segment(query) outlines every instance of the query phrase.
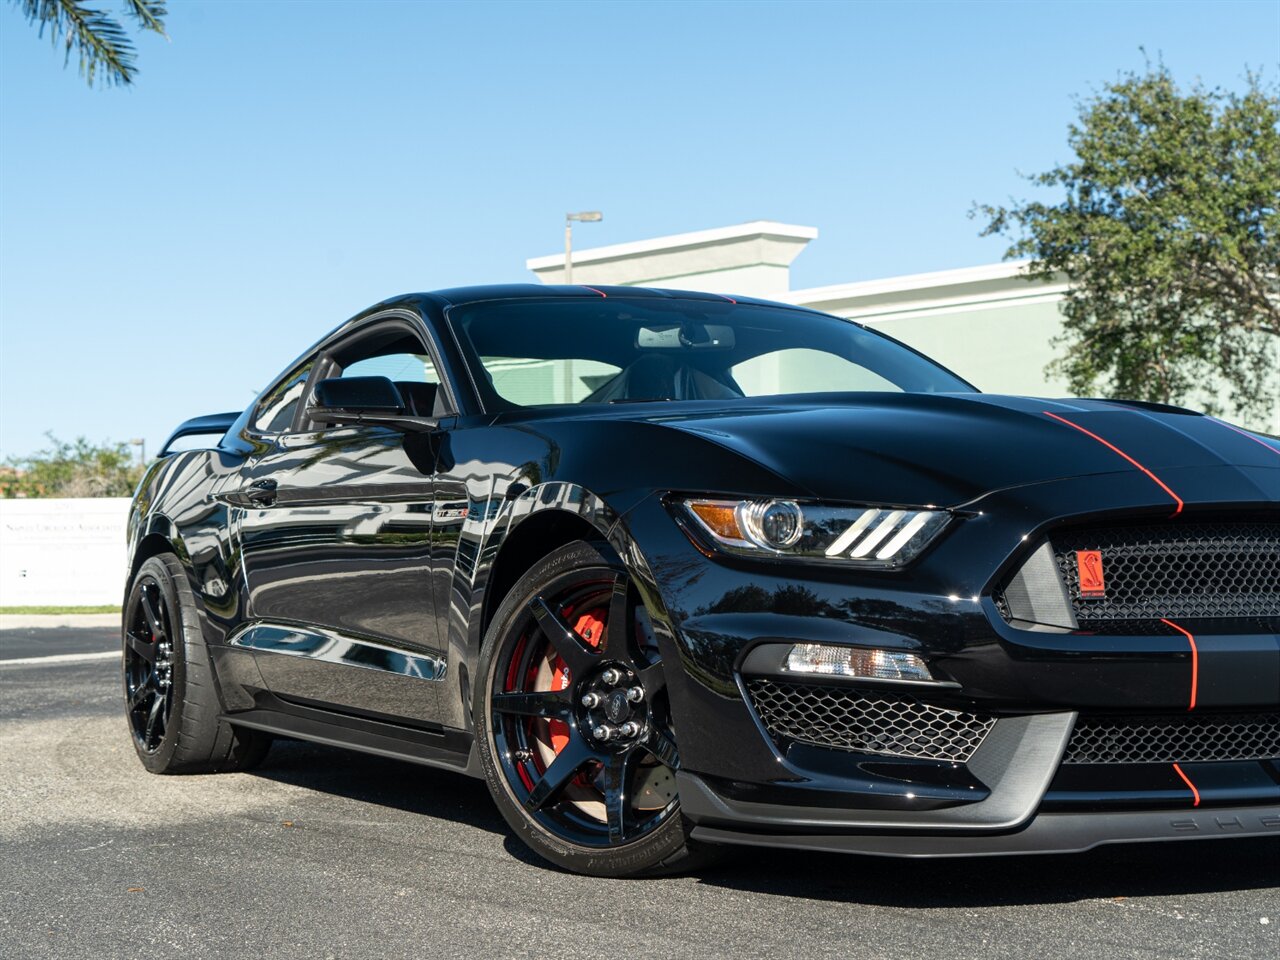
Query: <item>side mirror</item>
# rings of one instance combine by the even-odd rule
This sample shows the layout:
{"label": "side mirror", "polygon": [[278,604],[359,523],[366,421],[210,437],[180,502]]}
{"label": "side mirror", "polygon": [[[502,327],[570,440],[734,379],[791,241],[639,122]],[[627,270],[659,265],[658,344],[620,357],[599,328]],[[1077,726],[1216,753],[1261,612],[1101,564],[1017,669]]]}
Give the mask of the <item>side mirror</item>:
{"label": "side mirror", "polygon": [[373,413],[395,414],[404,412],[404,402],[392,381],[385,377],[372,376],[368,377],[333,378],[322,380],[317,384],[312,401],[314,408]]}
{"label": "side mirror", "polygon": [[386,377],[370,376],[326,379],[317,383],[307,414],[312,421],[342,424],[375,423],[410,430],[432,429],[436,425],[432,419],[409,415],[398,388]]}

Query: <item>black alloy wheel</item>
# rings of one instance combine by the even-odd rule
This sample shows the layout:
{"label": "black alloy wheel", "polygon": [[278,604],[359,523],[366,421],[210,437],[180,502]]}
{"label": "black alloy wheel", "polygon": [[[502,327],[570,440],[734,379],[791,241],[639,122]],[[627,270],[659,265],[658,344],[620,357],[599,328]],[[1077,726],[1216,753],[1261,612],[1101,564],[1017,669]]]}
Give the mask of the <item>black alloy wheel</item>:
{"label": "black alloy wheel", "polygon": [[173,616],[159,582],[154,575],[148,574],[138,578],[124,625],[124,642],[123,659],[127,716],[138,750],[151,755],[159,749],[171,720],[174,691],[174,673]]}
{"label": "black alloy wheel", "polygon": [[689,853],[674,780],[679,758],[663,666],[649,617],[628,574],[606,546],[579,542],[563,547],[539,563],[512,589],[493,618],[482,658],[485,696],[477,698],[476,721],[486,778],[504,816],[534,851],[557,864],[579,872],[615,876],[662,872],[685,866]]}
{"label": "black alloy wheel", "polygon": [[267,754],[271,740],[267,734],[236,728],[220,718],[223,710],[214,679],[210,656],[202,634],[200,616],[184,567],[175,555],[164,553],[145,559],[134,576],[124,608],[122,622],[122,668],[126,718],[137,755],[147,771],[164,774],[243,770],[257,765]]}

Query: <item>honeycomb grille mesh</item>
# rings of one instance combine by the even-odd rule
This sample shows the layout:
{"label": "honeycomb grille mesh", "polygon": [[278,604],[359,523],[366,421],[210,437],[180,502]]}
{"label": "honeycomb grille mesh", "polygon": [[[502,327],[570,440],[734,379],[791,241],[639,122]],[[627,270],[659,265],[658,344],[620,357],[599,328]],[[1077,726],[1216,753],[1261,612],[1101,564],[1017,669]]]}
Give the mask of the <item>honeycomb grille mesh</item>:
{"label": "honeycomb grille mesh", "polygon": [[[1086,627],[1099,622],[1172,618],[1239,618],[1280,616],[1280,522],[1224,522],[1218,523],[1148,525],[1139,527],[1062,531],[1052,537],[1054,553],[1078,621]],[[1076,554],[1078,550],[1101,550],[1105,580],[1105,596],[1095,599],[1081,598]]]}
{"label": "honeycomb grille mesh", "polygon": [[1081,717],[1078,721],[1062,762],[1071,764],[1115,764],[1261,760],[1280,759],[1280,713],[1257,714],[1145,717]]}
{"label": "honeycomb grille mesh", "polygon": [[963,762],[969,759],[995,723],[994,718],[927,705],[913,699],[881,697],[853,688],[829,684],[799,684],[767,679],[749,679],[746,684],[753,705],[774,740],[790,740],[826,747],[883,755]]}

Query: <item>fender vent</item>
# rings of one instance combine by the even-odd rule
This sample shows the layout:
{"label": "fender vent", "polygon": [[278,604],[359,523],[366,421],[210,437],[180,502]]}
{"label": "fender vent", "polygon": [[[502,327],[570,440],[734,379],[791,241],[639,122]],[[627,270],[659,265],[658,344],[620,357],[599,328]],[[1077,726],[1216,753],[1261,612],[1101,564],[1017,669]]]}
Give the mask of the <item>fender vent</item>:
{"label": "fender vent", "polygon": [[751,702],[772,738],[781,745],[790,741],[865,753],[958,762],[968,761],[995,723],[994,718],[932,706],[910,698],[886,697],[857,688],[831,684],[800,684],[754,677],[745,681]]}

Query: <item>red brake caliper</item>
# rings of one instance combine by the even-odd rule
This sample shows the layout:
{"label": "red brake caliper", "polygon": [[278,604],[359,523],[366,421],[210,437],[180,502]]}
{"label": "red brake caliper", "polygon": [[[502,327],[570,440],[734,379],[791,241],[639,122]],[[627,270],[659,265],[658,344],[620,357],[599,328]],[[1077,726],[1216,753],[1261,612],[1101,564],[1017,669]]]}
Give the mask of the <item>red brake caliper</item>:
{"label": "red brake caliper", "polygon": [[[598,647],[605,631],[606,608],[597,608],[581,613],[573,627],[574,631],[593,647]],[[549,721],[549,732],[552,749],[558,754],[566,747],[569,741],[569,727],[564,721],[554,719]],[[562,691],[569,687],[572,679],[566,663],[557,655],[552,664],[553,673],[550,687],[554,691]]]}

